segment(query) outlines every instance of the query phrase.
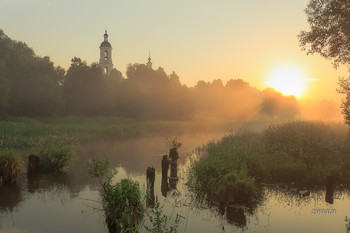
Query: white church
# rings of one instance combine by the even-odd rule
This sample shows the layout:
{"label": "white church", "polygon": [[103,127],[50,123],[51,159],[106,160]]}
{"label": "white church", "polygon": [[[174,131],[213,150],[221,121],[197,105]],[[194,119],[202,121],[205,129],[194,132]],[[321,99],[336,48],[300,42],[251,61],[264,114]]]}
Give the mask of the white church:
{"label": "white church", "polygon": [[[100,48],[100,58],[99,65],[102,69],[105,74],[109,74],[113,68],[112,57],[112,47],[110,43],[108,41],[108,37],[107,30],[105,30],[104,39],[99,48]],[[150,68],[152,69],[152,64],[151,59],[149,54],[149,56],[148,61],[146,65]]]}

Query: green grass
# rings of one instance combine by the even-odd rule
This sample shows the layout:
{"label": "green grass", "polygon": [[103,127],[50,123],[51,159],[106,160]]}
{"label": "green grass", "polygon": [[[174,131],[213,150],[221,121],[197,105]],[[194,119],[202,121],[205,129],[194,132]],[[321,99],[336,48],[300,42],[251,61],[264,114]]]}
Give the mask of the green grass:
{"label": "green grass", "polygon": [[[221,190],[226,188],[228,183],[237,190],[242,189],[239,195],[256,197],[259,190],[256,182],[252,182],[252,178],[259,183],[281,184],[294,185],[300,187],[315,185],[321,186],[325,185],[326,177],[331,175],[336,177],[339,182],[344,182],[350,179],[349,137],[344,130],[318,122],[295,121],[266,127],[262,132],[241,132],[225,136],[217,142],[210,142],[198,150],[200,158],[191,163],[188,179],[188,185],[198,200],[206,200],[210,205],[218,202]],[[237,175],[243,172],[247,175],[241,178],[240,184],[237,183]],[[239,200],[238,202],[245,203],[251,200]],[[233,178],[228,182],[228,177]]]}
{"label": "green grass", "polygon": [[180,134],[186,131],[195,132],[202,129],[202,125],[196,122],[158,121],[153,121],[133,119],[128,119],[116,117],[73,117],[51,118],[18,118],[12,117],[5,120],[0,120],[0,148],[17,149],[25,149],[35,147],[38,142],[42,141],[48,137],[55,137],[66,138],[78,141],[85,141],[110,138],[131,138],[131,137],[168,134],[170,132]]}

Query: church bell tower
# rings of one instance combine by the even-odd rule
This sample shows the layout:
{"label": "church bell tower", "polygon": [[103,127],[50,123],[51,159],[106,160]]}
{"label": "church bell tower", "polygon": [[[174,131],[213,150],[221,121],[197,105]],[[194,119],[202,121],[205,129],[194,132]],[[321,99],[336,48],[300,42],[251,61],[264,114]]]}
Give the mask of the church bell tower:
{"label": "church bell tower", "polygon": [[111,55],[112,48],[110,43],[108,41],[108,36],[107,31],[106,29],[104,36],[104,40],[101,44],[99,48],[100,48],[100,58],[99,65],[102,69],[105,74],[109,74],[113,68],[113,65]]}

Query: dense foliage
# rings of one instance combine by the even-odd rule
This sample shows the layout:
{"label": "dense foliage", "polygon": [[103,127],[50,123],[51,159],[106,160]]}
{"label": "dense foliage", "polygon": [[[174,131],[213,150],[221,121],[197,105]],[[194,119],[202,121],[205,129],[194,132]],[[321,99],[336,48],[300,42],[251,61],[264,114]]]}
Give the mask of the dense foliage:
{"label": "dense foliage", "polygon": [[59,83],[62,78],[64,71],[59,67],[55,67],[48,57],[43,58],[36,56],[33,50],[28,47],[25,43],[12,40],[8,37],[0,29],[0,50],[1,54],[0,59],[0,115],[8,114],[25,116],[48,115],[62,114],[64,108],[64,104]]}
{"label": "dense foliage", "polygon": [[189,88],[181,83],[178,75],[174,72],[168,75],[163,68],[152,69],[143,64],[129,64],[126,71],[126,79],[122,76],[121,72],[115,69],[108,75],[104,75],[97,63],[89,65],[80,58],[74,57],[68,70],[66,71],[60,67],[55,67],[48,57],[40,58],[25,43],[12,40],[0,30],[0,117],[13,116],[55,116],[59,115],[74,116],[113,116],[160,120],[172,120],[209,119],[218,118],[237,121],[242,121],[265,118],[283,120],[295,117],[299,114],[298,104],[294,97],[286,97],[272,90],[261,92],[240,79],[230,80],[224,85],[220,79],[209,82],[200,81],[193,87]]}

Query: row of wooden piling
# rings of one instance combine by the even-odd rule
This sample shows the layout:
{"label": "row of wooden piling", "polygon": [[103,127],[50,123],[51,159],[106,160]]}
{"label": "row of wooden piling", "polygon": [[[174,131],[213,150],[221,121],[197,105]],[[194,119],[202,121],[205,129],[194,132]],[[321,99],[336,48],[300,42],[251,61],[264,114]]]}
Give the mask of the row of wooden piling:
{"label": "row of wooden piling", "polygon": [[[168,155],[163,155],[161,162],[162,174],[161,191],[163,196],[166,197],[168,192],[171,190],[176,189],[177,181],[178,183],[177,168],[177,162],[179,157],[178,154],[177,148],[171,148],[169,154],[169,158]],[[154,192],[155,172],[155,168],[153,167],[148,167],[146,173],[147,186],[149,191],[148,192],[148,199],[147,204],[150,206],[154,206],[155,201]],[[170,166],[170,177],[168,176],[168,172]]]}

